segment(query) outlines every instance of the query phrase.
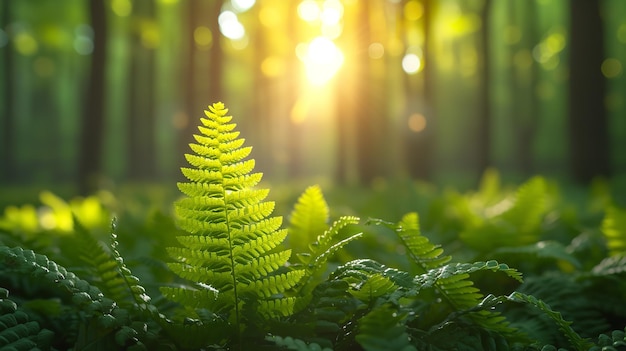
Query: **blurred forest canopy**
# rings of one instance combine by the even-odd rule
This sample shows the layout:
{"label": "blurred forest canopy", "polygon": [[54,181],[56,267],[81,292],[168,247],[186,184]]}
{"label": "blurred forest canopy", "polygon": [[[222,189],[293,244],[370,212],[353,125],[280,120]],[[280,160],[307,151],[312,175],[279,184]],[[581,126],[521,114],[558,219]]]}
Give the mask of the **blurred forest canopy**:
{"label": "blurred forest canopy", "polygon": [[3,184],[80,184],[81,193],[122,181],[169,181],[177,179],[195,126],[207,105],[222,100],[230,109],[266,180],[278,182],[299,178],[326,177],[340,184],[373,184],[378,180],[410,177],[432,181],[460,178],[475,179],[489,166],[522,178],[537,172],[587,183],[593,177],[626,175],[626,1],[620,0],[103,0],[0,0],[0,178]]}

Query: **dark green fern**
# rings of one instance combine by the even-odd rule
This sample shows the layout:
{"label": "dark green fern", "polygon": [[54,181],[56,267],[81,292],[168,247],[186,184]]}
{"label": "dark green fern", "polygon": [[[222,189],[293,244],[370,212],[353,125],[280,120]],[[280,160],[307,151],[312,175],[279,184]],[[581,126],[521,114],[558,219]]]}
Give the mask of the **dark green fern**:
{"label": "dark green fern", "polygon": [[200,134],[194,136],[196,143],[189,144],[193,153],[185,156],[191,167],[182,168],[182,172],[190,181],[177,184],[186,197],[178,201],[175,206],[179,225],[188,234],[177,238],[182,246],[169,248],[169,252],[175,262],[169,264],[170,269],[181,277],[192,282],[190,286],[161,288],[164,295],[192,310],[203,309],[210,311],[234,328],[236,336],[241,334],[251,316],[243,310],[253,310],[264,318],[287,316],[293,313],[295,298],[286,296],[284,292],[296,285],[304,274],[302,270],[282,271],[283,267],[291,255],[291,250],[276,250],[287,236],[287,230],[281,229],[282,217],[271,217],[275,203],[264,200],[270,191],[263,189],[254,189],[263,176],[259,173],[251,173],[255,164],[253,159],[245,160],[251,152],[251,147],[243,147],[244,141],[235,130],[235,126],[222,103],[214,103],[205,113],[207,118],[201,118]]}

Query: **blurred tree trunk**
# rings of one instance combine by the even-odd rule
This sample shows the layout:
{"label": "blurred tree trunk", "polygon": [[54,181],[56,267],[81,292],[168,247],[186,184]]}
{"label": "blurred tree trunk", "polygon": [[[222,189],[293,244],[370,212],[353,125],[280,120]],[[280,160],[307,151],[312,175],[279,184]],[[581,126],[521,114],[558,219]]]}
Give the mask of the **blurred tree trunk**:
{"label": "blurred tree trunk", "polygon": [[210,64],[209,71],[209,91],[208,98],[212,101],[201,101],[202,105],[207,105],[213,102],[224,102],[228,107],[230,102],[224,101],[222,81],[223,79],[223,54],[221,46],[221,37],[218,19],[223,5],[223,0],[210,0],[211,5],[208,16],[209,23],[208,23],[210,31],[213,35],[213,44],[210,49],[210,55],[209,59]]}
{"label": "blurred tree trunk", "polygon": [[137,1],[134,6],[131,31],[130,66],[130,87],[128,127],[128,138],[129,152],[127,160],[130,179],[139,180],[154,178],[156,167],[155,146],[155,132],[156,124],[154,90],[155,80],[155,53],[151,43],[146,42],[144,31],[155,30],[150,26],[155,26],[155,3],[151,1]]}
{"label": "blurred tree trunk", "polygon": [[571,43],[570,47],[569,102],[569,129],[571,169],[574,180],[583,183],[588,183],[596,176],[610,176],[610,163],[607,113],[604,102],[606,88],[605,81],[600,69],[605,54],[603,25],[600,12],[601,2],[597,1],[590,1],[570,0],[570,7],[571,24],[570,33]]}
{"label": "blurred tree trunk", "polygon": [[536,20],[535,1],[517,0],[508,4],[508,11],[509,23],[518,27],[520,32],[520,37],[517,43],[511,45],[509,55],[511,78],[510,95],[511,99],[510,110],[512,125],[515,131],[514,140],[515,169],[525,175],[531,175],[533,171],[533,152],[532,147],[537,125],[537,109],[536,92],[537,71],[536,63],[532,58],[530,50],[538,44],[538,24]]}
{"label": "blurred tree trunk", "polygon": [[[288,132],[287,136],[288,140],[288,149],[289,155],[288,178],[293,179],[302,176],[303,172],[303,158],[302,141],[304,124],[303,126],[304,119],[296,119],[292,118],[291,111],[298,99],[300,88],[300,84],[299,63],[294,52],[287,59],[287,75],[289,78],[289,83],[288,96],[285,97],[287,109],[285,115],[287,119]],[[299,39],[298,27],[297,2],[289,1],[289,16],[287,22],[287,30],[289,34],[290,45],[295,48]]]}
{"label": "blurred tree trunk", "polygon": [[356,122],[356,145],[357,169],[360,183],[369,186],[374,178],[381,175],[379,154],[378,150],[382,148],[381,131],[378,127],[379,116],[375,108],[375,98],[372,89],[372,78],[368,48],[371,43],[370,1],[364,1],[358,5],[358,21],[361,25],[359,29],[362,33],[357,42],[357,53],[356,70],[354,78],[354,89],[356,96],[353,112]]}
{"label": "blurred tree trunk", "polygon": [[[254,93],[254,105],[251,114],[252,118],[249,123],[251,133],[249,133],[251,140],[255,146],[255,156],[258,166],[265,175],[266,179],[272,176],[272,172],[274,168],[270,166],[271,162],[272,144],[270,136],[271,129],[270,126],[272,124],[270,120],[271,116],[270,111],[272,93],[270,91],[270,78],[265,75],[262,69],[263,60],[267,57],[268,46],[267,35],[261,22],[257,20],[256,29],[251,34],[252,43],[254,48],[254,82],[255,86]],[[260,0],[255,7],[255,14],[259,18],[263,6]]]}
{"label": "blurred tree trunk", "polygon": [[[14,105],[13,76],[13,48],[10,40],[2,50],[3,71],[2,76],[4,97],[1,109],[2,121],[2,131],[1,135],[2,143],[0,147],[1,152],[0,159],[2,163],[2,180],[9,182],[15,180],[17,172],[16,168],[17,166],[15,156],[14,142],[15,126]],[[6,29],[11,20],[11,0],[3,0],[1,9],[0,28]]]}
{"label": "blurred tree trunk", "polygon": [[[228,107],[228,101],[223,101],[222,86],[223,56],[220,43],[221,37],[218,20],[223,0],[214,0],[207,2],[197,0],[185,2],[188,13],[188,19],[181,21],[187,25],[183,32],[187,40],[187,51],[182,69],[184,100],[184,120],[179,138],[178,147],[180,156],[178,164],[182,167],[189,166],[182,155],[190,152],[188,144],[194,142],[193,135],[198,133],[199,118],[204,117],[203,111],[210,104],[221,101]],[[210,31],[212,40],[209,48],[200,47],[194,37],[196,29],[201,26],[207,27]],[[205,70],[205,65],[208,60],[208,69]]]}
{"label": "blurred tree trunk", "polygon": [[490,39],[490,34],[491,28],[490,24],[492,8],[492,4],[491,0],[485,0],[481,12],[481,21],[482,25],[480,30],[481,50],[480,57],[482,61],[479,91],[478,106],[478,113],[477,164],[479,173],[482,174],[487,168],[491,166],[491,159],[490,154],[492,146],[491,137],[492,117],[490,101],[491,95],[491,77],[490,72],[491,68]]}
{"label": "blurred tree trunk", "polygon": [[[410,177],[427,181],[432,180],[433,174],[436,124],[435,78],[436,74],[435,57],[431,52],[432,28],[431,22],[434,12],[435,2],[431,0],[423,0],[424,9],[423,20],[424,40],[422,50],[423,58],[422,63],[424,67],[422,72],[423,76],[423,116],[425,119],[426,125],[424,129],[417,133],[409,133],[406,143],[406,154],[408,158],[407,164]],[[417,98],[411,94],[407,97],[409,101]]]}
{"label": "blurred tree trunk", "polygon": [[93,30],[93,50],[91,60],[91,64],[82,121],[80,139],[80,151],[78,167],[78,182],[79,192],[84,196],[98,189],[98,179],[101,174],[102,166],[103,136],[104,119],[106,44],[107,38],[106,27],[106,10],[104,2],[100,0],[90,0],[88,8]]}

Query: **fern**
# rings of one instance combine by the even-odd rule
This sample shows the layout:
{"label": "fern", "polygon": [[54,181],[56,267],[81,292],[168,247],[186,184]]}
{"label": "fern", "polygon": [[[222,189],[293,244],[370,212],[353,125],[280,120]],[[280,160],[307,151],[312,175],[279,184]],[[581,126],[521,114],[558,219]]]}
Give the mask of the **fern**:
{"label": "fern", "polygon": [[16,303],[9,299],[9,290],[0,287],[0,349],[5,350],[23,350],[44,349],[49,348],[53,337],[53,333],[45,329],[41,329],[39,325],[36,321],[32,321],[26,313],[20,310]]}
{"label": "fern", "polygon": [[540,225],[547,210],[547,188],[546,181],[541,177],[535,177],[519,187],[513,198],[506,198],[494,205],[478,211],[472,208],[467,200],[461,197],[455,199],[457,209],[465,220],[465,225],[460,235],[461,240],[471,247],[481,252],[489,252],[496,248],[527,245],[538,241]]}
{"label": "fern", "polygon": [[227,113],[222,103],[215,103],[205,112],[206,118],[201,118],[200,134],[194,136],[196,143],[189,144],[193,153],[184,155],[192,168],[182,168],[182,172],[190,181],[178,183],[179,190],[187,196],[176,203],[177,223],[188,234],[177,238],[183,247],[173,247],[168,250],[175,262],[169,264],[170,269],[179,276],[193,282],[193,286],[181,287],[162,287],[165,296],[191,309],[206,309],[218,314],[235,327],[235,333],[240,334],[249,319],[243,312],[247,304],[254,306],[261,315],[268,318],[291,315],[296,298],[284,296],[284,292],[294,286],[305,273],[301,270],[279,272],[291,255],[291,250],[275,251],[285,238],[288,231],[280,229],[282,218],[270,216],[274,208],[274,202],[263,202],[270,191],[263,189],[254,189],[263,176],[259,173],[251,173],[254,167],[254,160],[244,160],[251,152],[251,147],[242,147],[244,143]]}
{"label": "fern", "polygon": [[356,341],[367,351],[383,351],[387,350],[410,351],[418,350],[410,344],[410,338],[406,331],[405,321],[407,316],[394,310],[391,306],[385,304],[376,308],[359,320],[359,335],[356,336]]}
{"label": "fern", "polygon": [[[107,297],[95,286],[84,280],[79,278],[72,272],[68,271],[63,267],[50,260],[44,255],[37,254],[30,250],[24,250],[20,248],[9,248],[5,246],[0,246],[0,266],[4,270],[18,272],[34,279],[38,279],[54,287],[61,295],[65,295],[78,310],[84,312],[89,319],[85,323],[81,323],[81,327],[77,337],[76,344],[78,348],[83,347],[94,338],[100,338],[104,335],[112,333],[114,339],[102,341],[103,345],[110,347],[116,345],[123,346],[135,345],[143,348],[143,342],[137,338],[138,332],[133,328],[129,319],[129,311],[118,306],[114,301]],[[135,326],[139,329],[145,328],[141,323]],[[130,333],[129,328],[135,331]]]}
{"label": "fern", "polygon": [[[451,307],[454,312],[474,307],[481,302],[482,295],[469,278],[469,274],[481,270],[501,271],[520,282],[522,281],[521,275],[518,271],[496,261],[468,263],[446,264],[452,257],[443,255],[443,250],[438,246],[433,244],[425,237],[421,235],[418,222],[418,217],[416,213],[406,214],[395,228],[397,234],[408,251],[410,257],[425,273],[415,277],[413,289],[417,289],[416,294],[421,289],[430,287],[434,288]],[[496,312],[482,310],[478,313],[472,314],[473,320],[484,328],[508,334],[515,332],[500,314]]]}
{"label": "fern", "polygon": [[362,233],[353,234],[344,239],[338,239],[340,232],[349,225],[353,225],[359,223],[359,218],[354,216],[344,216],[335,221],[328,227],[326,223],[328,219],[328,206],[319,187],[313,186],[306,189],[304,193],[299,197],[290,217],[289,236],[296,246],[309,243],[306,250],[300,249],[297,255],[304,268],[304,275],[295,290],[295,294],[300,297],[298,304],[301,306],[309,301],[311,292],[317,284],[321,282],[322,275],[326,269],[326,264],[329,258],[350,242],[361,237]]}
{"label": "fern", "polygon": [[592,345],[592,343],[584,339],[575,331],[571,327],[572,322],[564,320],[560,313],[552,310],[549,305],[531,295],[527,295],[519,292],[514,292],[509,296],[509,300],[516,302],[521,302],[529,304],[537,308],[543,312],[554,321],[576,350],[581,351],[587,351]]}
{"label": "fern", "polygon": [[319,186],[315,185],[307,188],[299,197],[290,215],[290,221],[288,229],[289,233],[289,244],[296,254],[305,253],[309,253],[309,244],[315,241],[317,237],[327,229],[329,216],[329,209]]}

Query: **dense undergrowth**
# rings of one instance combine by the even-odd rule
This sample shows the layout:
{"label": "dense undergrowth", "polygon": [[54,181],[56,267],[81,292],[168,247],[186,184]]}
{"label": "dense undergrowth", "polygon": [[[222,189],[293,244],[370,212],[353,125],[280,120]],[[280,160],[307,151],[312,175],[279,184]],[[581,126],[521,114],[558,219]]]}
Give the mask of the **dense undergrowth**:
{"label": "dense undergrowth", "polygon": [[[0,219],[0,349],[5,350],[143,350],[495,350],[626,350],[624,331],[626,321],[626,210],[614,201],[606,184],[598,182],[584,200],[570,201],[554,182],[537,176],[512,189],[501,187],[497,172],[487,171],[477,192],[442,191],[410,182],[396,184],[397,190],[374,196],[361,192],[342,197],[337,189],[332,196],[347,201],[330,209],[319,185],[305,188],[284,221],[274,213],[275,203],[266,200],[270,191],[258,186],[262,175],[253,172],[254,163],[222,104],[210,105],[187,159],[191,166],[182,170],[189,181],[177,184],[184,196],[176,202],[173,215],[130,200],[121,200],[106,192],[66,201],[49,192],[41,193],[39,205],[8,206]],[[419,212],[402,213],[405,207],[415,207]]]}

